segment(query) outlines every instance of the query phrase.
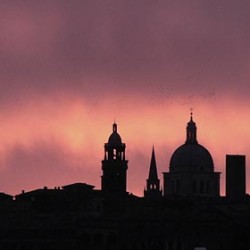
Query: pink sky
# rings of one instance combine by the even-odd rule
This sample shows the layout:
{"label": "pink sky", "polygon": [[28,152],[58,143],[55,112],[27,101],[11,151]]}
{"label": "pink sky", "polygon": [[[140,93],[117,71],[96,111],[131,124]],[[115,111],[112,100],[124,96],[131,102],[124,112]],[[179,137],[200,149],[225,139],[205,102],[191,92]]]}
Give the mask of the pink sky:
{"label": "pink sky", "polygon": [[[169,160],[175,149],[185,141],[185,129],[191,106],[198,129],[198,141],[210,151],[213,157],[216,171],[221,171],[221,193],[224,194],[225,154],[245,154],[247,161],[250,150],[250,84],[250,29],[250,2],[245,0],[235,1],[231,0],[213,1],[194,0],[188,1],[131,1],[125,0],[89,1],[67,0],[53,1],[13,1],[0,2],[0,184],[0,191],[12,194],[45,186],[52,187],[82,181],[100,188],[101,162],[103,155],[103,146],[111,132],[112,124],[115,116],[119,132],[127,146],[127,157],[129,161],[128,178],[128,191],[141,195],[147,178],[152,146],[155,146],[158,170],[162,185],[162,172],[168,171]],[[250,172],[247,168],[248,193],[250,191]]]}

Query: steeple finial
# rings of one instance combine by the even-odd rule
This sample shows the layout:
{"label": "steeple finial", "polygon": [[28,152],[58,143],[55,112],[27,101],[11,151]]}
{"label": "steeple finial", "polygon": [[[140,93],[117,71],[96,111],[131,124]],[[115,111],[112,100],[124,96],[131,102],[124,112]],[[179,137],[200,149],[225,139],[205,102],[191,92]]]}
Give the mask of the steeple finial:
{"label": "steeple finial", "polygon": [[191,106],[190,111],[190,121],[193,121],[193,108]]}
{"label": "steeple finial", "polygon": [[114,120],[113,127],[113,132],[117,132],[117,125]]}

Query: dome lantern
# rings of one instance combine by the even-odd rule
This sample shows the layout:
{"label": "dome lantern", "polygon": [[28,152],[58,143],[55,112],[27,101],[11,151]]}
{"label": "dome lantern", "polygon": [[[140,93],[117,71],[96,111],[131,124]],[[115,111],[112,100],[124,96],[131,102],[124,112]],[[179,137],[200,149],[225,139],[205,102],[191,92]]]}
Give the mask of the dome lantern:
{"label": "dome lantern", "polygon": [[186,133],[186,143],[196,144],[198,143],[197,140],[197,129],[196,124],[193,120],[193,114],[191,111],[191,115],[190,120],[187,124]]}

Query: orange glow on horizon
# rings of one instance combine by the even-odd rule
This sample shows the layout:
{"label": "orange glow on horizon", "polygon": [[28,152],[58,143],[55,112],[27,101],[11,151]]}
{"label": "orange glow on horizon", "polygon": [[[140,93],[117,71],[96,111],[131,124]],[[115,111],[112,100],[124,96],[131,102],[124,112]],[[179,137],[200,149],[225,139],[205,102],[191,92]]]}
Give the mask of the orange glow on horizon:
{"label": "orange glow on horizon", "polygon": [[[74,171],[81,170],[84,176],[79,176],[79,180],[96,185],[96,189],[100,187],[101,163],[103,156],[103,144],[107,141],[112,129],[114,115],[118,124],[118,131],[127,146],[127,157],[129,161],[128,178],[128,191],[141,195],[147,178],[152,146],[156,147],[156,158],[158,166],[158,174],[162,184],[161,172],[168,172],[168,165],[171,155],[177,147],[184,143],[186,124],[190,120],[189,107],[181,105],[172,105],[168,102],[152,105],[147,105],[145,100],[136,106],[134,98],[121,108],[107,102],[100,105],[92,106],[76,98],[72,100],[60,101],[58,106],[39,103],[35,106],[26,106],[16,112],[13,110],[2,119],[0,136],[1,142],[1,167],[2,171],[9,166],[4,166],[5,154],[17,145],[31,151],[42,143],[54,147],[60,147],[62,155]],[[212,105],[205,102],[196,104],[193,116],[198,128],[198,142],[206,147],[214,157],[215,171],[222,172],[221,183],[221,195],[224,193],[225,154],[249,154],[249,144],[250,132],[248,128],[250,121],[250,116],[245,108],[240,111],[228,102],[218,107],[216,103]],[[13,183],[13,187],[0,187],[8,194],[8,189],[16,193],[20,191]],[[47,177],[50,183],[56,182],[56,176]],[[61,181],[66,180],[64,184],[68,182],[67,176],[61,176]],[[26,184],[30,180],[24,180]],[[94,174],[89,176],[88,172]],[[73,177],[69,180],[74,181]]]}

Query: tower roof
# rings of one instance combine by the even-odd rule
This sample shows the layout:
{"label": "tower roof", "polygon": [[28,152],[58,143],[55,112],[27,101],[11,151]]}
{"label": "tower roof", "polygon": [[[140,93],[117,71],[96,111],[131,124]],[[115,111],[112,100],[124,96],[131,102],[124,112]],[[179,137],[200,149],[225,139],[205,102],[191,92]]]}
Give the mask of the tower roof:
{"label": "tower roof", "polygon": [[152,153],[150,167],[148,180],[158,180],[157,168],[156,164],[155,153],[154,148],[153,146]]}
{"label": "tower roof", "polygon": [[122,144],[122,140],[120,135],[118,134],[117,129],[117,125],[115,122],[113,125],[113,131],[111,135],[109,136],[108,143],[110,145],[118,145]]}

